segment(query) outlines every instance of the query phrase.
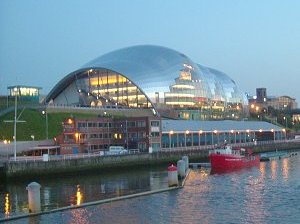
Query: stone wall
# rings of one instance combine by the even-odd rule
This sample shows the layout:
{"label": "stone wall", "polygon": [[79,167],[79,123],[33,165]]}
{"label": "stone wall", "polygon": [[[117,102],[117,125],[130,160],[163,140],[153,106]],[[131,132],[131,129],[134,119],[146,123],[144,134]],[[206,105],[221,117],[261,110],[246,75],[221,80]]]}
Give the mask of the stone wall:
{"label": "stone wall", "polygon": [[208,151],[179,151],[177,152],[166,152],[162,153],[142,154],[126,155],[106,156],[92,157],[76,159],[50,161],[46,162],[40,161],[28,161],[10,162],[5,165],[5,169],[6,177],[11,178],[11,177],[38,176],[42,176],[51,174],[55,174],[70,173],[79,172],[91,170],[99,170],[121,168],[127,167],[142,166],[162,164],[167,164],[173,162],[177,162],[184,155],[190,156],[190,159],[203,159],[207,157]]}
{"label": "stone wall", "polygon": [[[208,150],[180,150],[176,151],[172,151],[160,152],[149,154],[120,155],[112,156],[104,156],[75,159],[51,161],[46,162],[40,161],[24,161],[5,163],[4,170],[7,178],[38,176],[43,176],[59,174],[89,171],[98,171],[111,169],[144,166],[166,164],[166,166],[172,162],[176,162],[185,155],[189,156],[190,161],[200,162],[201,161],[208,161]],[[262,152],[280,150],[300,150],[300,142],[297,143],[293,142],[291,143],[284,143],[253,147],[254,152],[258,153]]]}

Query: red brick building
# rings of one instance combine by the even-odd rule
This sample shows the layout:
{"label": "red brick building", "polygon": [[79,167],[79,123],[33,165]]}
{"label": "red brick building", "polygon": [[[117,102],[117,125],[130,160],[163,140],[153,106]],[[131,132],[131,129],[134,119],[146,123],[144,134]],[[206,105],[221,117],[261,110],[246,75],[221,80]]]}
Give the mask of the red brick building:
{"label": "red brick building", "polygon": [[113,118],[109,117],[99,117],[95,118],[82,119],[70,118],[66,119],[63,123],[63,131],[60,143],[61,147],[61,154],[93,153],[94,152],[107,151],[111,145],[115,145],[122,146],[126,149],[131,150],[137,150],[141,152],[149,152],[149,149],[155,151],[160,149],[161,145],[161,122],[160,118],[156,117]]}

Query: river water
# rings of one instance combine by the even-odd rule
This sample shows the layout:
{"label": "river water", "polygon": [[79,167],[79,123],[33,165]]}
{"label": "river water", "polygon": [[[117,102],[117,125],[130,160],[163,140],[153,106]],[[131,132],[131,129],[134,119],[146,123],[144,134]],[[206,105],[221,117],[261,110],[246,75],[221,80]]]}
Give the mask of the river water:
{"label": "river water", "polygon": [[[191,171],[184,188],[177,190],[146,196],[103,204],[69,210],[28,218],[16,220],[11,223],[300,223],[300,155],[268,162],[261,162],[259,167],[221,174],[210,174],[210,169],[197,169]],[[58,178],[54,180],[40,180],[42,187],[41,191],[42,205],[43,210],[51,209],[56,207],[80,203],[109,197],[167,187],[167,172],[162,168],[134,170],[106,175],[98,174],[74,177]],[[1,187],[1,196],[3,201],[0,212],[1,218],[27,212],[27,193],[24,187],[24,182],[16,183],[8,183]],[[5,202],[5,198],[9,193],[9,206]]]}

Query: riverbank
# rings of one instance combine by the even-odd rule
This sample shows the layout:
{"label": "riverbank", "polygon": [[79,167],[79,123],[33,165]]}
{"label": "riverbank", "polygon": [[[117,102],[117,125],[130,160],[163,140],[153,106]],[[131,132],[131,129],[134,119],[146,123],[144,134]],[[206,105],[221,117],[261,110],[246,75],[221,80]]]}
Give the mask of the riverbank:
{"label": "riverbank", "polygon": [[[191,162],[208,162],[208,149],[182,149],[180,150],[174,150],[162,151],[154,153],[125,155],[105,156],[101,156],[63,160],[51,160],[46,162],[42,161],[22,161],[5,163],[0,176],[10,179],[17,178],[26,178],[38,176],[63,175],[73,173],[98,171],[99,172],[114,169],[125,169],[134,167],[149,166],[153,166],[165,164],[169,164],[173,162],[177,162],[182,156],[187,155]],[[300,142],[281,142],[279,143],[272,143],[261,145],[253,146],[253,151],[256,153],[268,152],[278,150],[296,151],[300,150]]]}

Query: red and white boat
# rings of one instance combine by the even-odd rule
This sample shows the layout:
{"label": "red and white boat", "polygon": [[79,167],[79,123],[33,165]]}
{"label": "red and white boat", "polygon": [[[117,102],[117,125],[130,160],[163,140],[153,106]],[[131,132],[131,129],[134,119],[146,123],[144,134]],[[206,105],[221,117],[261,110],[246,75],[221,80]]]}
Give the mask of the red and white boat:
{"label": "red and white boat", "polygon": [[233,148],[229,145],[223,145],[225,146],[215,148],[215,149],[209,151],[209,157],[212,171],[223,172],[234,170],[242,168],[255,166],[259,165],[260,161],[259,155],[254,155],[251,149],[239,148]]}

